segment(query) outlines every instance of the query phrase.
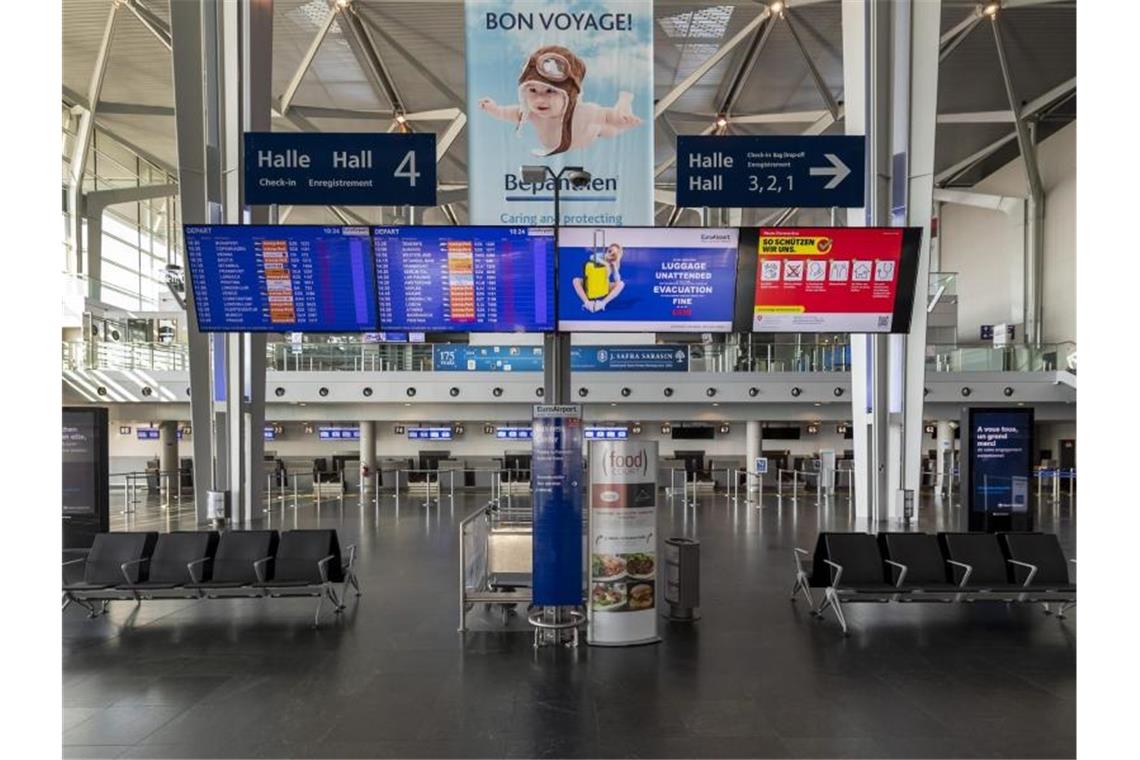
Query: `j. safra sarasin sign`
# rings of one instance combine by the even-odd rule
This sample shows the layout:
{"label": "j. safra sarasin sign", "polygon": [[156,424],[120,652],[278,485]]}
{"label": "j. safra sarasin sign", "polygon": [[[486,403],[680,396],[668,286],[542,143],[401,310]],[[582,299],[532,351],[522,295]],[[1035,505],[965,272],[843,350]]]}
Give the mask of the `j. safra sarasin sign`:
{"label": "j. safra sarasin sign", "polygon": [[[469,130],[471,145],[471,213],[473,222],[485,224],[550,224],[553,220],[553,196],[556,188],[563,200],[561,224],[650,224],[652,219],[652,3],[639,0],[588,0],[584,2],[521,2],[505,0],[470,0],[466,3]],[[519,170],[523,165],[545,165],[555,173],[567,166],[582,167],[592,178],[573,185],[565,178],[556,186],[552,176],[541,182],[524,181]]]}

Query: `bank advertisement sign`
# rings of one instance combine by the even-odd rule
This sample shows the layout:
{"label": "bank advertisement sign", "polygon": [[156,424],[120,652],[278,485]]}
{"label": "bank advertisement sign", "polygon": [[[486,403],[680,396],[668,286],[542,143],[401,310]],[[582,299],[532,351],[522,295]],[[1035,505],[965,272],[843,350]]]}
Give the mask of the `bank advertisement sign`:
{"label": "bank advertisement sign", "polygon": [[588,643],[595,645],[631,645],[658,641],[656,600],[657,582],[657,495],[656,480],[657,442],[594,440],[589,443],[589,514]]}
{"label": "bank advertisement sign", "polygon": [[650,332],[729,332],[732,327],[735,300],[738,230],[727,228],[610,228],[571,227],[558,230],[559,282],[558,324],[561,331]]}
{"label": "bank advertisement sign", "polygon": [[647,225],[653,223],[653,4],[647,0],[466,0],[466,18],[470,214],[473,224],[552,225],[554,180],[526,181],[520,172],[523,165],[545,165],[557,174],[565,166],[581,167],[592,176],[583,187],[573,187],[567,174],[560,180],[561,224]]}
{"label": "bank advertisement sign", "polygon": [[582,603],[583,554],[583,474],[582,459],[583,443],[580,405],[543,404],[532,407],[532,456],[533,530],[532,554],[533,570],[533,604],[543,606],[575,606]]}

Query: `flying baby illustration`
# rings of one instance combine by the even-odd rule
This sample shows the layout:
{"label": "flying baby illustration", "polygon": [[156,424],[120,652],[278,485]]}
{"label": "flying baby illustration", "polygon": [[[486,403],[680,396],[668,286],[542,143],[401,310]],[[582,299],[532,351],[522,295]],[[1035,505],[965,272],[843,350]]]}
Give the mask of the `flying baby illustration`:
{"label": "flying baby illustration", "polygon": [[587,147],[600,137],[613,137],[643,122],[631,112],[633,93],[621,91],[613,107],[604,107],[594,103],[580,101],[583,80],[586,74],[586,64],[569,49],[561,46],[550,45],[536,49],[525,62],[519,77],[519,105],[501,106],[487,96],[478,101],[479,108],[494,117],[516,124],[516,132],[520,132],[525,124],[532,124],[544,149],[532,149],[535,156],[547,156]]}

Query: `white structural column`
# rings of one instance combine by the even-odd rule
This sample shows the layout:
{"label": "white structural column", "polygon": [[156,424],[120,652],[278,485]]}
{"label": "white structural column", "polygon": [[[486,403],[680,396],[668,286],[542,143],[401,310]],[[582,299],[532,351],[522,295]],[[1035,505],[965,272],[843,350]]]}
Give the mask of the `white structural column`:
{"label": "white structural column", "polygon": [[[224,0],[219,7],[221,32],[218,36],[222,75],[218,94],[222,131],[220,142],[223,156],[221,181],[224,189],[225,218],[228,223],[264,224],[271,220],[268,207],[244,207],[242,190],[243,133],[270,130],[271,109],[273,0]],[[234,521],[249,528],[255,515],[260,514],[264,481],[265,367],[265,335],[248,333],[228,335],[226,342],[226,410],[228,468],[227,472]]]}
{"label": "white structural column", "polygon": [[[938,44],[942,3],[932,0],[922,2],[896,4],[896,29],[908,31],[904,40],[896,30],[896,66],[909,66],[905,74],[908,104],[906,125],[895,134],[895,153],[905,152],[905,179],[902,218],[897,222],[923,230],[919,251],[916,292],[913,304],[909,334],[903,337],[903,450],[901,487],[918,493],[921,485],[922,439],[925,430],[924,419],[927,319],[926,308],[931,256],[931,219],[934,212],[933,190],[939,61]],[[903,506],[899,499],[890,512],[901,517]]]}
{"label": "white structural column", "polygon": [[[205,12],[207,4],[175,1],[170,8],[172,48],[172,60],[181,219],[186,224],[205,223],[221,221],[216,187],[212,188],[207,180],[207,164],[218,161],[216,126],[209,123],[216,118],[216,108],[207,108],[207,88],[204,83],[217,71],[214,56],[204,56],[204,25],[212,22],[212,15]],[[193,428],[193,460],[196,513],[200,521],[205,521],[207,491],[219,487],[215,469],[213,422],[214,418],[210,338],[198,330],[192,287],[186,289],[186,303],[191,395],[191,420]]]}
{"label": "white structural column", "polygon": [[[756,459],[762,455],[762,430],[760,421],[750,420],[746,422],[746,470],[754,473]],[[759,482],[756,478],[747,477],[747,486],[749,493],[758,490]]]}
{"label": "white structural column", "polygon": [[359,422],[360,460],[360,488],[362,493],[371,491],[373,483],[372,476],[376,470],[376,445],[375,440],[376,422],[369,420]]}
{"label": "white structural column", "polygon": [[929,222],[933,207],[933,154],[936,107],[940,2],[885,3],[842,0],[844,48],[846,133],[866,136],[868,177],[866,208],[848,211],[849,225],[910,225],[924,228],[909,341],[906,336],[852,336],[852,406],[855,458],[855,515],[874,524],[902,517],[901,488],[919,489],[925,365],[926,293],[929,268]]}

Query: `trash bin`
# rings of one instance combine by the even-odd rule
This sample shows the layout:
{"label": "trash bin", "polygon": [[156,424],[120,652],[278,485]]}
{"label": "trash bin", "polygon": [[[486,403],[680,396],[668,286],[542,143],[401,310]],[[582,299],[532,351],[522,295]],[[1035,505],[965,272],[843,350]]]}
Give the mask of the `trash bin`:
{"label": "trash bin", "polygon": [[680,537],[672,537],[665,540],[665,581],[664,598],[668,606],[667,618],[674,621],[689,622],[699,619],[694,611],[699,605],[699,595],[700,577],[699,572],[700,544],[697,540]]}
{"label": "trash bin", "polygon": [[223,529],[225,525],[229,510],[229,492],[225,491],[207,491],[207,519],[214,529]]}

